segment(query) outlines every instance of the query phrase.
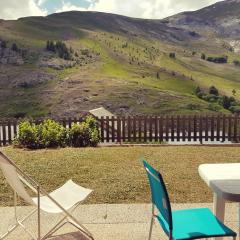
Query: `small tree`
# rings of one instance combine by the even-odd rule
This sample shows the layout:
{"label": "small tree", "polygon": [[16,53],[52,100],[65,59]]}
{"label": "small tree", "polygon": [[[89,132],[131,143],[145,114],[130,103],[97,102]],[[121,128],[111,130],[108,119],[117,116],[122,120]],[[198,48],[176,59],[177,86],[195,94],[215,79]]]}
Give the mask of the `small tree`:
{"label": "small tree", "polygon": [[16,52],[19,50],[17,45],[18,44],[14,43],[13,42],[12,47],[11,49]]}
{"label": "small tree", "polygon": [[176,58],[176,54],[173,52],[171,53],[169,53],[169,57],[175,59]]}
{"label": "small tree", "polygon": [[223,96],[221,102],[222,102],[222,106],[226,109],[229,109],[231,106],[233,101],[234,103],[235,99],[227,96]]}
{"label": "small tree", "polygon": [[218,96],[219,95],[219,91],[218,90],[215,86],[211,86],[209,89],[209,94],[212,94]]}
{"label": "small tree", "polygon": [[236,90],[234,88],[232,91],[233,96],[237,95],[236,94]]}
{"label": "small tree", "polygon": [[198,85],[195,90],[196,95],[197,94],[203,91],[201,89]]}
{"label": "small tree", "polygon": [[159,79],[160,78],[159,73],[158,71],[157,73],[157,79]]}
{"label": "small tree", "polygon": [[53,41],[50,41],[49,46],[49,51],[55,52],[56,50],[55,45]]}
{"label": "small tree", "polygon": [[206,56],[203,52],[201,55],[201,59],[205,60],[206,58]]}
{"label": "small tree", "polygon": [[238,60],[234,60],[233,62],[235,66],[240,66],[240,61]]}
{"label": "small tree", "polygon": [[46,50],[49,51],[50,51],[50,41],[48,40],[46,44]]}
{"label": "small tree", "polygon": [[1,48],[5,49],[7,46],[7,45],[6,41],[2,40],[4,41],[1,41]]}

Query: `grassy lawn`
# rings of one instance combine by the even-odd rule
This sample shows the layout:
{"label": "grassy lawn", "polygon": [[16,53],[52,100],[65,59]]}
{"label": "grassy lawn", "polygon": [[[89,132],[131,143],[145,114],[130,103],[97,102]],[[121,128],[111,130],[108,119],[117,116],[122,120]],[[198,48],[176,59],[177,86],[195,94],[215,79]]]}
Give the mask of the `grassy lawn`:
{"label": "grassy lawn", "polygon": [[[144,156],[154,167],[161,171],[166,183],[170,196],[172,202],[182,203],[191,202],[212,202],[212,193],[198,175],[198,166],[203,163],[238,162],[239,160],[240,148],[234,147],[195,147],[187,146],[179,147],[175,146],[167,147],[142,147],[112,147],[77,149],[69,148],[53,150],[45,150],[31,151],[9,147],[2,148],[1,150],[14,160],[22,169],[41,183],[43,187],[50,191],[61,185],[70,178],[82,186],[94,189],[94,192],[86,203],[141,203],[150,201],[149,188],[145,172],[139,159]],[[12,200],[12,191],[6,183],[1,173],[0,175],[0,204],[5,206],[11,204]]]}

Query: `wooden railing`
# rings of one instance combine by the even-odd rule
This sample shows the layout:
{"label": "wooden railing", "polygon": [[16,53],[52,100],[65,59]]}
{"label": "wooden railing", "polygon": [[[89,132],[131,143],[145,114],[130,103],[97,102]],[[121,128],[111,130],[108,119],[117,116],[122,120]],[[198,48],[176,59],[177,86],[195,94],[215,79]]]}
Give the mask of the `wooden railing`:
{"label": "wooden railing", "polygon": [[202,142],[207,141],[222,141],[239,142],[240,138],[240,116],[233,116],[219,115],[217,116],[165,116],[135,117],[131,117],[123,118],[125,117],[102,118],[100,119],[101,127],[101,141],[104,142],[143,142],[186,141],[198,141]]}
{"label": "wooden railing", "polygon": [[[179,141],[207,142],[211,141],[224,142],[234,142],[236,143],[240,141],[240,117],[238,116],[227,115],[207,116],[145,116],[123,117],[102,117],[98,119],[101,141],[103,143],[141,143]],[[15,119],[7,119],[3,120],[0,120],[0,145],[5,145],[10,144],[17,134],[19,121]],[[72,123],[82,122],[82,118],[70,118],[68,119],[54,119],[68,128],[71,128]],[[42,119],[35,119],[34,122],[38,123],[42,121]]]}

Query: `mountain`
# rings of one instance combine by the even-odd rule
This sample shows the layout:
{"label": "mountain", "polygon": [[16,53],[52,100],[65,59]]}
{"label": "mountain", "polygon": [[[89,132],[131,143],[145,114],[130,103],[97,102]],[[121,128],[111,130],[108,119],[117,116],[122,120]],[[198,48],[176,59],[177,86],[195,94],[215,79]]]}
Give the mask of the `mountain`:
{"label": "mountain", "polygon": [[[195,89],[199,86],[203,92],[207,93],[210,86],[215,86],[221,95],[232,96],[236,99],[236,105],[240,98],[240,69],[239,65],[240,33],[238,28],[240,19],[240,0],[227,0],[193,12],[186,12],[161,20],[150,20],[131,18],[114,14],[94,12],[81,12],[77,11],[58,13],[43,17],[29,17],[11,21],[0,20],[0,116],[8,117],[17,116],[75,116],[83,111],[102,106],[117,114],[189,114],[222,112],[229,113],[213,96],[206,94],[200,98],[195,93]],[[219,61],[227,61],[220,65]]]}
{"label": "mountain", "polygon": [[227,1],[222,1],[215,4],[211,6],[192,12],[187,12],[181,13],[171,17],[164,19],[164,22],[169,26],[180,27],[185,30],[190,30],[188,29],[199,31],[203,33],[207,31],[211,32],[219,37],[230,38],[235,38],[239,39],[240,35],[240,0],[225,0]]}

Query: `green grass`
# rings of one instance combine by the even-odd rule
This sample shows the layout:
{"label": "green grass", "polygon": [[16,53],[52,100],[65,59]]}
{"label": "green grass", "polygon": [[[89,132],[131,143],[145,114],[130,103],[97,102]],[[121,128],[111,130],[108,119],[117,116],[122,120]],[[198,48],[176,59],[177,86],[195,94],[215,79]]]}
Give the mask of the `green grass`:
{"label": "green grass", "polygon": [[[161,172],[165,180],[170,196],[171,202],[182,203],[212,202],[212,194],[210,190],[199,176],[198,171],[198,165],[205,163],[216,163],[239,162],[240,147],[194,147],[188,146],[176,147],[178,146],[142,147],[106,147],[79,149],[70,148],[50,150],[42,150],[32,151],[10,147],[5,147],[0,149],[10,157],[27,173],[39,182],[45,188],[50,191],[62,185],[66,181],[70,179],[83,186],[93,189],[95,191],[86,203],[141,203],[150,202],[150,195],[148,181],[142,163],[139,159],[144,157],[157,169]],[[5,206],[11,204],[12,200],[12,191],[0,174],[0,204]]]}

